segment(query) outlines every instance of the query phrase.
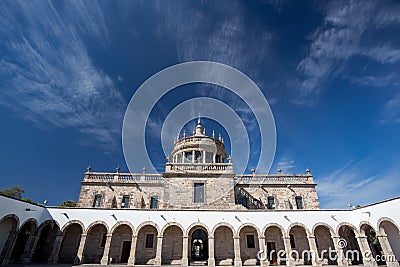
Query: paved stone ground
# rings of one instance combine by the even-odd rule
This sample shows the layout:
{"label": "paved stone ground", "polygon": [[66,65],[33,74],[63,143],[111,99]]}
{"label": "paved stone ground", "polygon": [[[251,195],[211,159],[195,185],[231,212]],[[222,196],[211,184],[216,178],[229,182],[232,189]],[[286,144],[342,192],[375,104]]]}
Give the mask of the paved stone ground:
{"label": "paved stone ground", "polygon": [[[91,264],[72,265],[70,264],[58,264],[54,265],[46,264],[14,264],[10,265],[6,265],[6,266],[15,267],[63,267],[77,266],[82,267],[87,267],[102,266],[117,267],[126,266],[126,264],[111,264],[107,265]],[[152,265],[136,265],[135,266],[141,267],[145,267],[154,266]],[[168,267],[166,266],[176,267],[180,265],[178,265],[162,265],[162,267]],[[324,267],[335,267],[339,265],[337,265],[324,265]],[[386,265],[381,265],[378,267],[386,267]],[[310,265],[302,265],[304,266],[313,267]],[[364,265],[357,265],[355,266],[361,267]],[[285,266],[283,265],[276,265],[279,266]]]}

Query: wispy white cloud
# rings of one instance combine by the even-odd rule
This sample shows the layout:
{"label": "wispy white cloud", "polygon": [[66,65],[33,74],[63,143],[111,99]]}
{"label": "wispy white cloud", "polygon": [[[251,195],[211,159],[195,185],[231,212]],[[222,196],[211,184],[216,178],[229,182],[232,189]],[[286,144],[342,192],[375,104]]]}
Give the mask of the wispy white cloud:
{"label": "wispy white cloud", "polygon": [[108,144],[115,143],[118,139],[117,135],[120,131],[125,101],[117,89],[113,79],[101,69],[95,66],[89,55],[85,42],[85,38],[93,38],[101,44],[108,41],[108,36],[106,15],[96,2],[73,2],[66,6],[54,6],[52,2],[39,2],[15,1],[1,3],[0,14],[2,18],[0,25],[0,32],[2,39],[0,44],[3,55],[0,61],[0,75],[1,79],[0,104],[9,107],[18,115],[46,127],[50,124],[59,127],[67,127],[75,129]]}
{"label": "wispy white cloud", "polygon": [[293,160],[289,160],[283,159],[277,163],[278,167],[283,171],[281,172],[287,173],[294,168],[295,168],[295,162]]}
{"label": "wispy white cloud", "polygon": [[385,105],[383,107],[381,114],[381,123],[400,123],[400,95],[399,93],[394,96],[394,97],[387,101]]}
{"label": "wispy white cloud", "polygon": [[[383,64],[391,64],[400,62],[400,54],[399,50],[393,47],[388,43],[382,46],[377,46],[364,37],[365,34],[382,27],[399,23],[398,15],[387,8],[394,5],[399,8],[396,4],[387,3],[387,5],[382,5],[378,2],[370,1],[333,1],[326,5],[325,9],[325,17],[321,26],[317,28],[311,37],[309,46],[307,50],[306,55],[299,63],[297,69],[304,76],[297,80],[297,87],[300,91],[303,97],[313,93],[317,93],[324,89],[327,83],[342,74],[346,68],[350,58],[355,55],[366,56],[374,60]],[[376,14],[381,18],[376,20]]]}
{"label": "wispy white cloud", "polygon": [[[338,208],[340,209],[348,207],[349,203],[356,205],[364,205],[394,197],[399,195],[398,188],[400,188],[400,180],[396,178],[400,175],[400,169],[396,166],[389,166],[384,169],[373,169],[372,166],[376,166],[372,163],[374,159],[370,158],[365,160],[359,161],[354,160],[347,163],[343,167],[332,173],[320,178],[315,178],[318,185],[317,189],[318,191],[322,208]],[[373,173],[373,175],[368,175],[368,173]]]}

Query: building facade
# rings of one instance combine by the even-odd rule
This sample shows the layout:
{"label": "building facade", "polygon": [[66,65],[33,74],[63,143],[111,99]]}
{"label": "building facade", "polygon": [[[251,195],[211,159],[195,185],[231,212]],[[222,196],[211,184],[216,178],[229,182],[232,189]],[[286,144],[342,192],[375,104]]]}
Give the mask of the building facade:
{"label": "building facade", "polygon": [[0,263],[4,265],[14,263],[80,264],[85,263],[97,264],[156,265],[174,265],[183,266],[194,265],[225,266],[312,265],[316,266],[331,265],[399,266],[400,252],[400,198],[394,199],[355,209],[343,210],[320,210],[314,179],[309,170],[304,174],[287,175],[278,170],[277,174],[260,174],[238,175],[233,172],[233,164],[225,151],[223,138],[207,137],[199,121],[192,135],[176,138],[171,157],[167,159],[164,174],[149,174],[144,170],[140,174],[120,173],[119,168],[113,173],[92,172],[90,168],[84,175],[77,208],[43,207],[0,195]]}

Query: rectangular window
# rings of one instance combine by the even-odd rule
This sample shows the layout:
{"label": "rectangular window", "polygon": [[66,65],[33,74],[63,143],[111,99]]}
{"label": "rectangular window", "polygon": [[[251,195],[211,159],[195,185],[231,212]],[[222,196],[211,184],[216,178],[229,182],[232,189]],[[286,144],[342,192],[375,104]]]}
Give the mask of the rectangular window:
{"label": "rectangular window", "polygon": [[151,198],[150,205],[150,209],[158,209],[158,196],[152,196]]}
{"label": "rectangular window", "polygon": [[94,199],[93,206],[94,207],[100,207],[101,203],[101,201],[102,195],[100,194],[96,194]]}
{"label": "rectangular window", "polygon": [[204,183],[194,183],[194,203],[204,203]]}
{"label": "rectangular window", "polygon": [[105,247],[107,237],[107,233],[103,233],[101,241],[100,247]]}
{"label": "rectangular window", "polygon": [[291,248],[294,248],[292,249],[296,248],[294,236],[293,234],[288,235],[290,236],[290,242]]}
{"label": "rectangular window", "polygon": [[129,206],[130,196],[128,195],[124,195],[122,201],[121,208],[129,208]]}
{"label": "rectangular window", "polygon": [[247,248],[255,248],[255,239],[254,235],[246,235],[246,238]]}
{"label": "rectangular window", "polygon": [[275,203],[274,198],[273,196],[269,196],[268,198],[268,202],[267,207],[269,209],[275,209]]}
{"label": "rectangular window", "polygon": [[146,234],[145,247],[146,248],[154,248],[154,239],[155,235],[153,234]]}
{"label": "rectangular window", "polygon": [[302,198],[301,196],[297,196],[295,197],[297,209],[303,209],[303,203]]}

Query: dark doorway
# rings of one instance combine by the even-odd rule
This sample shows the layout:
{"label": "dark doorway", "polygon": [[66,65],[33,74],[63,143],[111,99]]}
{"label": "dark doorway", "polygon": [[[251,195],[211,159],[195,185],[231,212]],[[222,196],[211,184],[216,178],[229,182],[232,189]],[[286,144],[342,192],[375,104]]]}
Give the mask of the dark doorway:
{"label": "dark doorway", "polygon": [[36,227],[34,223],[30,221],[24,224],[19,232],[18,236],[13,249],[11,256],[11,262],[14,263],[18,263],[24,251],[24,249],[30,236],[34,234]]}
{"label": "dark doorway", "polygon": [[208,238],[207,234],[204,230],[200,229],[198,229],[193,232],[191,240],[191,261],[204,261],[208,260]]}
{"label": "dark doorway", "polygon": [[131,241],[124,241],[122,247],[121,257],[121,261],[119,262],[124,263],[128,263],[128,260],[130,255],[131,245]]}
{"label": "dark doorway", "polygon": [[271,264],[276,265],[278,264],[277,257],[276,246],[275,242],[267,242],[267,258],[269,259],[270,263]]}

